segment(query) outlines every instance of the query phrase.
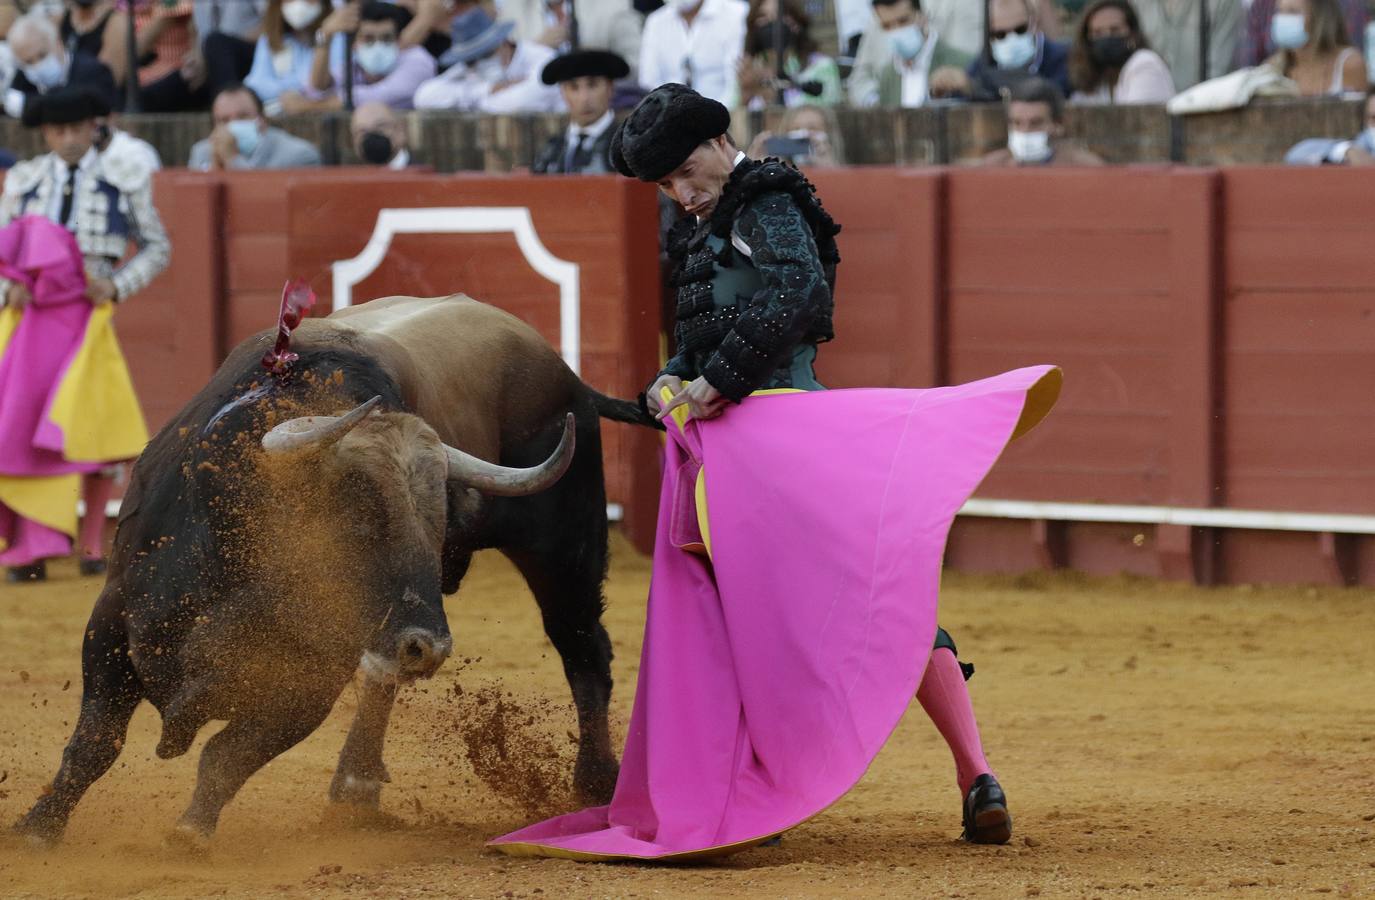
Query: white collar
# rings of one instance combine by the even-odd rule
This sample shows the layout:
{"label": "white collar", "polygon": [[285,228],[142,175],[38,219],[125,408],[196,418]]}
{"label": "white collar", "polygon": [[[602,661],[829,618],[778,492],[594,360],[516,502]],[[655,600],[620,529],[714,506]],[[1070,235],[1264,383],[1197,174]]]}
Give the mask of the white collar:
{"label": "white collar", "polygon": [[386,166],[390,170],[397,171],[402,170],[408,167],[410,162],[410,155],[408,149],[404,148],[396,153]]}
{"label": "white collar", "polygon": [[582,134],[594,142],[601,137],[614,121],[614,113],[609,109],[590,125],[581,128],[570,123],[567,129],[566,138],[569,143],[576,143]]}

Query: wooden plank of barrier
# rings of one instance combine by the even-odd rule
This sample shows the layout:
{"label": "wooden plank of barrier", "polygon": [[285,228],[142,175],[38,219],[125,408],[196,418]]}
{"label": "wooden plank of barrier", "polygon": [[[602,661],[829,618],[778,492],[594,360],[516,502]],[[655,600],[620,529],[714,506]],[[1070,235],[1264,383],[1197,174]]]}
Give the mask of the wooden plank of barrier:
{"label": "wooden plank of barrier", "polygon": [[[1205,507],[1218,504],[1222,491],[1219,453],[1221,285],[1220,242],[1220,177],[1213,171],[1174,171],[1169,180],[1170,217],[1169,262],[1172,388],[1171,414],[1167,425],[1171,464],[1167,496],[1171,505]],[[1210,531],[1199,534],[1183,526],[1164,526],[1158,530],[1157,546],[1163,574],[1170,578],[1210,584],[1217,579]]]}

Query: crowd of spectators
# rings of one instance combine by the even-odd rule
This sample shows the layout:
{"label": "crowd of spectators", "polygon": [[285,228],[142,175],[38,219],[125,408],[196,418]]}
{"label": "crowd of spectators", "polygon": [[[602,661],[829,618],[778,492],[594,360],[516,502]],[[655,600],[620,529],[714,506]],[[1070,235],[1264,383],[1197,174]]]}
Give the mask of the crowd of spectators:
{"label": "crowd of spectators", "polygon": [[[318,164],[320,158],[268,123],[280,115],[349,108],[377,119],[368,159],[409,165],[404,130],[381,120],[382,112],[443,109],[495,114],[570,113],[566,90],[544,70],[572,50],[601,50],[623,61],[624,75],[611,84],[610,111],[626,109],[659,83],[680,81],[744,114],[782,106],[791,120],[778,132],[761,135],[752,148],[819,165],[845,162],[829,110],[840,107],[912,108],[960,103],[1001,102],[1008,113],[1008,146],[986,158],[989,164],[1091,161],[1063,142],[1065,104],[1161,104],[1199,83],[1247,67],[1267,67],[1308,98],[1364,94],[1375,53],[1366,54],[1368,0],[0,0],[0,68],[4,113],[20,119],[27,101],[64,85],[96,91],[114,111],[108,122],[117,132],[118,111],[132,101],[142,112],[212,112],[214,129],[186,161],[193,168],[256,168]],[[1342,158],[1361,145],[1348,140]]]}

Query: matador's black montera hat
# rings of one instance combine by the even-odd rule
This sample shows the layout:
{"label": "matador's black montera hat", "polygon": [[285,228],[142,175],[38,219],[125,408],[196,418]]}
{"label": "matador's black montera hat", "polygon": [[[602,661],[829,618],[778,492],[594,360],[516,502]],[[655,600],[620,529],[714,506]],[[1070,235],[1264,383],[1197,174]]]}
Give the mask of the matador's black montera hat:
{"label": "matador's black montera hat", "polygon": [[730,126],[730,114],[724,105],[701,95],[683,84],[669,83],[660,86],[649,93],[620,125],[612,138],[609,154],[615,167],[624,175],[649,182],[659,181],[681,165],[699,145],[725,133]]}

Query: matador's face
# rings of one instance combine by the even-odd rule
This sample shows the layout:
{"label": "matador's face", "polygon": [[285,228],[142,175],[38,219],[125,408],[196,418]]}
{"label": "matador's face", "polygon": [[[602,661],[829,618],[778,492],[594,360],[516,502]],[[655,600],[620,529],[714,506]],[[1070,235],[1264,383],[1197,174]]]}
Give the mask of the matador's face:
{"label": "matador's face", "polygon": [[734,169],[737,151],[724,134],[698,146],[681,165],[658,182],[661,191],[680,205],[689,213],[700,218],[708,217],[717,205],[725,185]]}

